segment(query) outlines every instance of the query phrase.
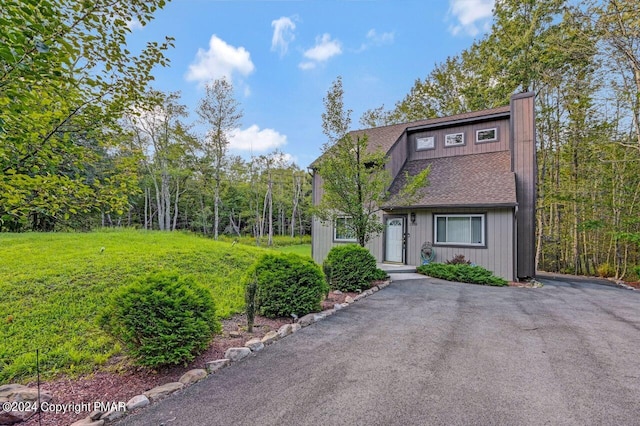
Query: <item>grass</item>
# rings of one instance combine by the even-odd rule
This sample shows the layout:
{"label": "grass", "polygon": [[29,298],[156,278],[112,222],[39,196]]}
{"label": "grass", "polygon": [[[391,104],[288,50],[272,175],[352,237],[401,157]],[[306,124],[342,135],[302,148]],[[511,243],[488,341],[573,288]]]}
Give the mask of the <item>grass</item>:
{"label": "grass", "polygon": [[299,244],[295,245],[285,246],[274,248],[278,251],[288,253],[293,253],[297,254],[301,256],[311,257],[311,244]]}
{"label": "grass", "polygon": [[242,310],[244,306],[244,292],[242,278],[244,272],[265,250],[244,245],[219,242],[189,234],[150,232],[129,230],[80,234],[74,233],[52,233],[0,234],[0,384],[12,382],[24,382],[35,377],[36,348],[40,350],[40,365],[42,377],[49,378],[61,373],[73,375],[92,371],[120,351],[120,346],[98,327],[96,318],[113,291],[141,275],[160,270],[176,271],[183,275],[191,275],[198,281],[212,289],[219,317],[225,317]]}

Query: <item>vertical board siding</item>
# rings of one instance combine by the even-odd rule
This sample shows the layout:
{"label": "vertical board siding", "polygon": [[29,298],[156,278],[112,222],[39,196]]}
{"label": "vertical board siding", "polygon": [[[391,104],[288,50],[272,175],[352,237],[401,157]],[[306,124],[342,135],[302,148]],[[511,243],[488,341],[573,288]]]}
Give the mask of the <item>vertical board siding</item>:
{"label": "vertical board siding", "polygon": [[401,137],[387,154],[389,160],[387,164],[387,168],[389,171],[392,177],[395,177],[400,171],[404,165],[407,159],[408,152],[408,148],[406,132]]}
{"label": "vertical board siding", "polygon": [[[443,263],[462,253],[466,259],[491,271],[496,275],[508,280],[514,280],[515,275],[513,265],[514,247],[513,222],[514,212],[512,208],[490,210],[484,209],[450,209],[416,210],[416,224],[409,223],[407,229],[408,234],[407,241],[407,264],[419,267],[421,263],[421,250],[423,243],[429,241],[433,243],[434,239],[433,215],[439,213],[443,214],[460,213],[468,213],[473,214],[482,213],[486,215],[486,248],[443,246],[434,245],[436,256],[434,262]],[[394,213],[411,213],[408,211],[394,211]]]}
{"label": "vertical board siding", "polygon": [[[419,131],[409,135],[407,142],[409,147],[409,160],[418,160],[436,158],[470,154],[474,154],[509,150],[510,131],[509,120],[504,119],[472,124],[470,125]],[[489,142],[475,143],[476,131],[494,127],[498,129],[498,140],[493,142]],[[445,147],[445,135],[453,133],[460,133],[464,133],[465,145],[454,147]],[[422,150],[416,151],[416,139],[425,136],[435,136],[435,149]]]}
{"label": "vertical board siding", "polygon": [[516,191],[518,204],[517,233],[517,277],[523,278],[535,276],[535,213],[536,191],[536,171],[537,167],[536,159],[534,100],[534,94],[523,94],[512,97],[512,105],[513,157],[513,170],[516,175]]}

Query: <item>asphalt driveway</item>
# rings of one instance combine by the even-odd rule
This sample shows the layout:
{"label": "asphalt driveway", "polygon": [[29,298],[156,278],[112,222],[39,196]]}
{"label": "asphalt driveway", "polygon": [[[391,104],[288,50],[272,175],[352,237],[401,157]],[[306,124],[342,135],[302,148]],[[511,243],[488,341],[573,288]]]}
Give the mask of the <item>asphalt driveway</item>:
{"label": "asphalt driveway", "polygon": [[495,424],[640,425],[640,292],[620,289],[610,285],[573,278],[545,276],[540,279],[546,284],[542,289],[493,288],[428,279],[400,281],[342,311],[272,345],[261,352],[127,418],[121,425],[370,425]]}

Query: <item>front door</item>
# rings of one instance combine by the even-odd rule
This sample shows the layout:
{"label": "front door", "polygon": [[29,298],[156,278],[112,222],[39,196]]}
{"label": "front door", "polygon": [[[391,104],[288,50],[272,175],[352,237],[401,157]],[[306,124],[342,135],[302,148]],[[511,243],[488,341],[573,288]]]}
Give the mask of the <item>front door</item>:
{"label": "front door", "polygon": [[404,263],[404,229],[405,217],[387,217],[385,225],[385,261],[391,262]]}

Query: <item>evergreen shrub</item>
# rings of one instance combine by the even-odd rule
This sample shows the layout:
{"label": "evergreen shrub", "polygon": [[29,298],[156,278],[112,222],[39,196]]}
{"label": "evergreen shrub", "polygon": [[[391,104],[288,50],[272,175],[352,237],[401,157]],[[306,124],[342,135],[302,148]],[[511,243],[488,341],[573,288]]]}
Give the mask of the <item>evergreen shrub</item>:
{"label": "evergreen shrub", "polygon": [[215,313],[215,304],[210,290],[199,284],[191,277],[181,277],[175,273],[162,272],[150,275],[118,290],[113,296],[109,305],[99,317],[99,322],[105,330],[123,343],[138,363],[145,366],[154,367],[186,363],[194,359],[197,354],[207,348],[214,334],[222,330]]}
{"label": "evergreen shrub", "polygon": [[329,289],[321,269],[312,259],[289,253],[279,253],[275,252],[265,254],[247,271],[245,280],[246,288],[249,289],[249,284],[255,281],[256,285],[255,296],[255,309],[261,315],[273,318],[277,317],[302,316],[312,312],[317,312],[321,310],[321,303],[328,293]]}
{"label": "evergreen shrub", "polygon": [[474,266],[467,264],[453,264],[429,263],[418,267],[416,272],[433,277],[451,281],[496,286],[505,286],[509,283],[502,278],[496,276],[490,271],[480,266]]}
{"label": "evergreen shrub", "polygon": [[347,244],[333,247],[329,252],[323,266],[328,283],[332,289],[337,290],[351,292],[361,290],[365,290],[371,287],[373,281],[382,280],[387,279],[387,273],[377,267],[375,258],[367,249],[355,244]]}

